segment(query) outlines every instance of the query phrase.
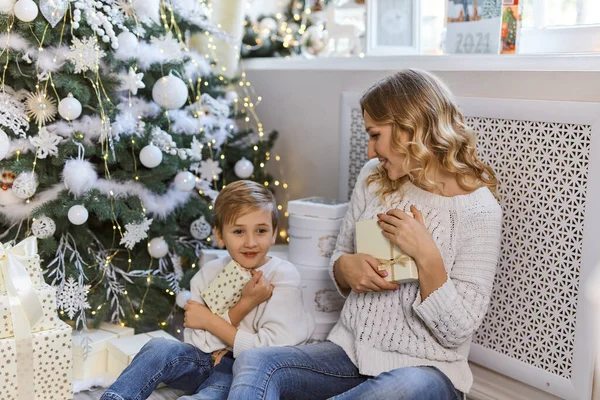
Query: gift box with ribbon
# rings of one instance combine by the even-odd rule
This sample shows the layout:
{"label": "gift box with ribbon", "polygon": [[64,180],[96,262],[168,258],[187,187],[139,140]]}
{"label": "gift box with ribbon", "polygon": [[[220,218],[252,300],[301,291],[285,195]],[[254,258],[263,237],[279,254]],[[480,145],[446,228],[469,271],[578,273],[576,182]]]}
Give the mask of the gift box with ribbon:
{"label": "gift box with ribbon", "polygon": [[225,267],[200,295],[213,314],[220,315],[226,312],[234,306],[240,300],[242,291],[247,282],[252,278],[251,273],[233,260],[225,266]]}
{"label": "gift box with ribbon", "polygon": [[2,298],[2,332],[12,332],[12,336],[0,340],[0,363],[3,373],[0,383],[0,392],[3,398],[19,400],[31,400],[68,399],[72,397],[71,377],[72,373],[71,364],[72,355],[71,346],[71,327],[59,320],[56,314],[55,293],[51,286],[41,285],[41,274],[36,238],[30,237],[13,246],[9,244],[0,244],[0,280],[6,293]]}
{"label": "gift box with ribbon", "polygon": [[[358,221],[356,224],[356,235],[357,253],[369,254],[378,260],[382,264],[378,267],[380,271],[386,270],[388,274],[384,279],[389,282],[398,283],[414,282],[418,280],[418,270],[414,260],[403,252],[383,235],[377,219]],[[411,213],[407,212],[411,217]]]}

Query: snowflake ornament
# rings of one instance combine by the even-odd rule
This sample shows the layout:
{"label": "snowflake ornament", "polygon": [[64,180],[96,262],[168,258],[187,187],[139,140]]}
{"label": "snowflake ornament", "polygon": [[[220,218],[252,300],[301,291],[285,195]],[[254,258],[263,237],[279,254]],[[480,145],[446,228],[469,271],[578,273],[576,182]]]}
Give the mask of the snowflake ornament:
{"label": "snowflake ornament", "polygon": [[57,304],[58,308],[66,312],[71,321],[77,313],[81,311],[82,312],[86,309],[91,308],[86,296],[91,286],[87,285],[80,286],[71,275],[63,286],[57,298]]}
{"label": "snowflake ornament", "polygon": [[28,138],[31,144],[36,147],[37,151],[37,158],[44,159],[48,156],[56,156],[58,153],[58,149],[57,145],[62,141],[62,137],[61,137],[54,133],[49,132],[46,127],[39,128],[38,136]]}
{"label": "snowflake ornament", "polygon": [[27,110],[27,115],[31,118],[35,120],[38,126],[42,126],[49,122],[54,121],[57,110],[56,103],[52,98],[47,97],[45,92],[28,93],[26,102]]}
{"label": "snowflake ornament", "polygon": [[24,138],[29,127],[25,105],[21,102],[13,89],[5,85],[4,91],[0,91],[0,125],[11,130],[16,135],[18,135]]}
{"label": "snowflake ornament", "polygon": [[153,220],[145,218],[142,222],[134,224],[135,223],[129,223],[125,225],[126,231],[120,243],[130,250],[139,242],[144,239],[148,237],[147,233],[151,224]]}
{"label": "snowflake ornament", "polygon": [[196,136],[194,136],[190,145],[189,154],[190,158],[194,161],[198,161],[202,160],[202,154],[203,144],[197,140]]}
{"label": "snowflake ornament", "polygon": [[123,74],[120,76],[122,83],[121,90],[126,90],[130,91],[133,95],[137,95],[138,89],[142,89],[146,87],[142,80],[144,75],[143,73],[138,73],[131,67],[130,67],[127,75]]}
{"label": "snowflake ornament", "polygon": [[195,168],[195,172],[200,175],[202,179],[209,181],[218,179],[218,176],[221,174],[222,170],[219,166],[219,162],[210,159],[200,162],[200,166]]}
{"label": "snowflake ornament", "polygon": [[98,71],[100,60],[107,54],[98,46],[97,41],[94,37],[91,36],[86,38],[80,39],[74,36],[70,50],[66,55],[66,59],[70,61],[74,66],[74,71],[76,74],[88,71]]}

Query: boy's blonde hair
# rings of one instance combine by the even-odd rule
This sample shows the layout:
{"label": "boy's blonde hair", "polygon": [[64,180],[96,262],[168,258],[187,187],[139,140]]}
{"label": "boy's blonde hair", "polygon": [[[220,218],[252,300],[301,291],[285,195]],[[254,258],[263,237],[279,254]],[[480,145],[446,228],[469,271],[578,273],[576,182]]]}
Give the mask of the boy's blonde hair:
{"label": "boy's blonde hair", "polygon": [[[392,149],[406,156],[407,166],[412,159],[417,161],[417,167],[409,171],[408,175],[393,182],[389,177],[385,169],[380,166],[367,179],[368,184],[375,182],[380,183],[379,195],[384,196],[395,191],[408,180],[412,180],[416,185],[435,193],[440,193],[434,175],[437,166],[457,175],[458,183],[464,190],[471,191],[483,186],[488,187],[495,195],[497,183],[493,170],[479,159],[476,152],[476,138],[474,132],[467,126],[451,92],[437,77],[424,71],[407,69],[386,78],[375,84],[364,93],[360,101],[363,115],[365,111],[378,124],[393,124]],[[408,132],[411,138],[409,143],[400,143],[400,131]]]}
{"label": "boy's blonde hair", "polygon": [[271,218],[273,231],[278,227],[278,213],[275,196],[264,186],[251,180],[239,180],[225,186],[218,195],[215,202],[215,227],[220,234],[222,234],[224,226],[229,223],[234,223],[241,215],[258,210],[267,210],[271,212]]}

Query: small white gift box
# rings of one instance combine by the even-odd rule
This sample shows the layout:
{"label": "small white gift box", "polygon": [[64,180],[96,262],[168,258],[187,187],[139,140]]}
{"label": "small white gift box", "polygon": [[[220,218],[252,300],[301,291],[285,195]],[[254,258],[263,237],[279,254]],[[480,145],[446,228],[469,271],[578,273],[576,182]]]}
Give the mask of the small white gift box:
{"label": "small white gift box", "polygon": [[252,277],[251,273],[246,269],[242,267],[236,261],[232,260],[219,273],[216,277],[201,294],[201,297],[213,314],[220,315],[226,312],[234,306],[240,299],[243,288]]}
{"label": "small white gift box", "polygon": [[119,376],[124,369],[129,365],[135,356],[147,342],[154,338],[163,338],[177,341],[177,339],[162,330],[155,331],[117,339],[109,340],[107,344],[108,355],[107,370],[108,374],[114,377]]}
{"label": "small white gift box", "polygon": [[[40,258],[37,252],[37,243],[35,238],[29,237],[10,249],[12,255],[15,256],[16,260],[21,263],[29,275],[32,283],[33,287],[38,287],[44,284],[40,263]],[[5,279],[3,275],[1,267],[0,269],[0,295],[6,294],[7,291]]]}
{"label": "small white gift box", "polygon": [[132,336],[135,329],[114,324],[104,323],[98,329],[94,329],[83,332],[75,332],[73,335],[73,378],[77,380],[81,380],[104,375],[108,370],[108,360],[107,345],[109,340]]}
{"label": "small white gift box", "polygon": [[[43,317],[35,325],[30,328],[31,332],[37,332],[45,330],[55,329],[58,318],[56,310],[56,293],[54,288],[48,285],[44,285],[35,289],[35,291],[42,305]],[[9,300],[9,296],[5,294],[6,295],[0,295],[0,339],[14,336],[13,325]]]}
{"label": "small white gift box", "polygon": [[[34,397],[27,400],[63,400],[72,398],[71,337],[71,327],[65,323],[59,320],[53,329],[32,333],[33,381],[26,383],[32,386]],[[17,399],[19,390],[17,372],[17,365],[24,360],[17,360],[17,346],[15,338],[0,339],[0,363],[2,374],[0,381],[0,399]]]}

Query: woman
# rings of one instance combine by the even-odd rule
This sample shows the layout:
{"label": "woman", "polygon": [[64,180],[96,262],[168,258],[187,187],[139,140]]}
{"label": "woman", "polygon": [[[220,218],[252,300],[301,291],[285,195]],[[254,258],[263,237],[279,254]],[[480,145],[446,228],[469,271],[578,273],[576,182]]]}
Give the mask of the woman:
{"label": "woman", "polygon": [[[494,196],[497,183],[492,170],[477,158],[474,133],[468,129],[451,93],[437,78],[423,71],[405,70],[383,80],[372,87],[360,98],[364,121],[369,138],[368,155],[372,160],[367,163],[359,175],[332,259],[331,274],[340,292],[347,297],[340,319],[325,342],[312,345],[251,350],[241,355],[234,364],[234,378],[229,399],[317,399],[334,397],[338,399],[458,399],[470,390],[473,379],[467,360],[472,335],[480,324],[488,307],[500,249],[501,227],[501,210]],[[379,262],[367,254],[355,254],[355,222],[376,217],[385,237],[416,261],[419,274],[418,282],[396,285],[387,282],[378,270]]]}

